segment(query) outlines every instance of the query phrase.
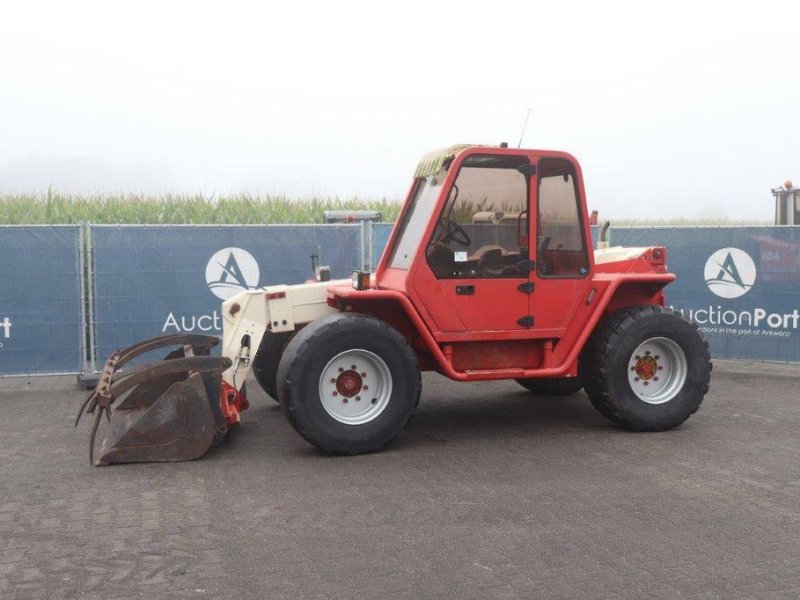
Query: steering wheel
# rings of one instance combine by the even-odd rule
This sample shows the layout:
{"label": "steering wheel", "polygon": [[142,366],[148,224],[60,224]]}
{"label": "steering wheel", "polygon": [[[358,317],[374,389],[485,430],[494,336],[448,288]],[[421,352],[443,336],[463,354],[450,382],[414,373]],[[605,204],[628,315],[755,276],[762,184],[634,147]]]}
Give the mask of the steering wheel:
{"label": "steering wheel", "polygon": [[452,240],[463,247],[467,247],[471,245],[471,239],[464,229],[456,222],[447,218],[445,226],[445,231],[441,241],[446,243]]}

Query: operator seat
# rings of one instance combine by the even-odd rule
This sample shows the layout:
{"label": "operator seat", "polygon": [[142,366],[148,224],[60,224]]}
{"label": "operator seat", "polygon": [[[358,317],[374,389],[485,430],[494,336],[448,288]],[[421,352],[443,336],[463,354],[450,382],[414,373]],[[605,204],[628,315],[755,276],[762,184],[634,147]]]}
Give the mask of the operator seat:
{"label": "operator seat", "polygon": [[453,276],[455,268],[455,259],[453,250],[448,246],[441,242],[437,242],[428,247],[427,254],[428,263],[431,269],[437,278],[444,278]]}

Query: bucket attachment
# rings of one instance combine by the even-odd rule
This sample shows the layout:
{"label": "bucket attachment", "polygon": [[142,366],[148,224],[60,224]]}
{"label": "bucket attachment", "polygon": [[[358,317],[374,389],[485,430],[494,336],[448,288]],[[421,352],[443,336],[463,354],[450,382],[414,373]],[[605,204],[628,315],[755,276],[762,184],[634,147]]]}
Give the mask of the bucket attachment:
{"label": "bucket attachment", "polygon": [[[219,343],[218,337],[192,334],[176,334],[150,339],[113,354],[106,362],[97,387],[81,406],[75,422],[76,427],[83,413],[94,415],[90,444],[90,464],[105,466],[113,463],[192,460],[204,454],[210,446],[225,437],[227,425],[219,404],[221,373],[232,365],[230,358],[209,356],[211,348]],[[118,370],[136,357],[153,350],[177,345],[182,348],[169,353],[163,361],[145,364],[123,371]],[[109,422],[100,446],[100,457],[94,462],[95,439],[104,412]]]}

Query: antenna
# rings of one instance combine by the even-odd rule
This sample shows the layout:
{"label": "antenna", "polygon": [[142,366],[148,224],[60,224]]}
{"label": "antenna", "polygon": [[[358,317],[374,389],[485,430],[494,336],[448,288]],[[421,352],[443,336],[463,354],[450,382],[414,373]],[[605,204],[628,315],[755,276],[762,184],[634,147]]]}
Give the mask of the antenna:
{"label": "antenna", "polygon": [[523,126],[518,145],[518,149],[519,147],[520,149],[522,142],[524,136],[531,110],[532,109],[528,108]]}

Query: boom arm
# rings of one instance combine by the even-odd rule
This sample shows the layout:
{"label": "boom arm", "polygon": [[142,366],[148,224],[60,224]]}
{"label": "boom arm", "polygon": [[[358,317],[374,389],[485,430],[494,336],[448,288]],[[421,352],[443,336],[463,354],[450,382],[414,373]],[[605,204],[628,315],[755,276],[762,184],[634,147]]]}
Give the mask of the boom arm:
{"label": "boom arm", "polygon": [[238,393],[249,371],[251,363],[267,330],[278,333],[291,331],[314,320],[338,311],[327,304],[327,288],[332,286],[349,284],[349,280],[335,280],[337,281],[316,282],[294,285],[278,285],[242,292],[222,303],[223,317],[222,355],[231,359],[232,365],[223,374],[223,381]]}

